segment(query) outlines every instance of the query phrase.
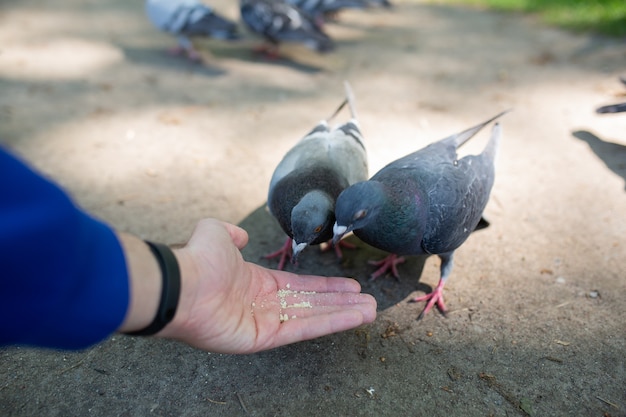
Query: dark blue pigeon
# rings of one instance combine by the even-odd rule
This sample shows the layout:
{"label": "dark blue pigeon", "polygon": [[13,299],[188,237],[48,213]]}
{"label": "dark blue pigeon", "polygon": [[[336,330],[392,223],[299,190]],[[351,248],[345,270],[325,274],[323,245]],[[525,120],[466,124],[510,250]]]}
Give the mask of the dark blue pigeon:
{"label": "dark blue pigeon", "polygon": [[209,37],[224,40],[234,40],[239,38],[237,27],[235,23],[218,14],[211,8],[205,5],[198,0],[145,0],[145,10],[149,20],[159,29],[178,37],[178,46],[170,51],[175,54],[185,53],[191,60],[200,60],[200,55],[193,46],[191,37]]}
{"label": "dark blue pigeon", "polygon": [[[278,269],[282,269],[288,256],[295,262],[299,253],[308,246],[327,242],[333,237],[334,209],[336,199],[340,192],[350,185],[368,178],[367,157],[354,106],[350,86],[346,83],[346,100],[329,119],[320,122],[286,154],[276,168],[270,182],[268,197],[268,208],[288,236],[286,244],[278,251],[265,256],[269,258],[281,256]],[[347,103],[350,107],[352,116],[349,121],[333,129],[327,124]]]}
{"label": "dark blue pigeon", "polygon": [[262,46],[259,51],[271,57],[278,57],[278,48],[280,43],[286,42],[300,43],[318,52],[329,52],[335,47],[331,38],[317,25],[312,16],[291,5],[284,0],[240,0],[241,17],[243,21],[252,32],[264,38],[270,44]]}
{"label": "dark blue pigeon", "polygon": [[414,301],[429,301],[419,318],[423,317],[435,303],[444,315],[446,311],[443,299],[443,287],[453,268],[453,253],[470,235],[478,227],[494,181],[494,159],[502,132],[498,123],[494,126],[490,140],[481,154],[457,158],[457,149],[485,126],[502,115],[502,113],[476,126],[429,145],[423,149],[388,164],[367,181],[357,183],[344,190],[338,197],[335,210],[334,242],[351,231],[364,242],[392,254],[379,263],[382,267],[371,276],[373,280],[389,269],[397,276],[396,264],[405,260],[397,255],[438,255],[441,260],[441,272],[439,284],[432,293],[414,299]]}

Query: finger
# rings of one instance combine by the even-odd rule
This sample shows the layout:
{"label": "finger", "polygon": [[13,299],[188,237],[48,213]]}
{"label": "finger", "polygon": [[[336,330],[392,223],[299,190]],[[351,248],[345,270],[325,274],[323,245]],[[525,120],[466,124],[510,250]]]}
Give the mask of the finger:
{"label": "finger", "polygon": [[285,297],[281,300],[279,295],[279,300],[281,304],[281,310],[288,318],[293,316],[305,318],[316,315],[321,315],[341,310],[355,309],[359,310],[363,314],[365,322],[371,322],[375,319],[377,303],[374,297],[368,294],[354,293],[323,293],[305,294],[300,293],[291,297]]}
{"label": "finger", "polygon": [[298,275],[284,271],[270,270],[276,281],[279,289],[298,291],[333,292],[347,292],[358,293],[362,290],[359,282],[352,278],[336,277],[324,277],[309,275]]}
{"label": "finger", "polygon": [[324,293],[301,291],[279,290],[277,294],[281,309],[305,309],[314,310],[326,307],[334,307],[345,308],[348,306],[360,304],[371,304],[376,306],[376,300],[369,294],[347,292],[332,292]]}
{"label": "finger", "polygon": [[351,329],[359,326],[365,323],[364,317],[360,310],[353,309],[348,310],[342,310],[295,320],[289,320],[282,323],[272,347],[280,346],[304,340],[308,340],[334,333]]}
{"label": "finger", "polygon": [[284,322],[288,320],[301,319],[320,316],[341,311],[345,311],[354,309],[360,311],[363,317],[363,322],[368,323],[373,322],[376,317],[376,301],[372,296],[364,294],[347,302],[343,300],[334,300],[330,303],[325,305],[317,304],[316,301],[301,301],[295,304],[289,305],[279,310],[279,319]]}
{"label": "finger", "polygon": [[241,250],[247,245],[249,238],[247,231],[240,227],[226,222],[222,222],[222,224],[226,229],[230,235],[231,238],[236,247]]}

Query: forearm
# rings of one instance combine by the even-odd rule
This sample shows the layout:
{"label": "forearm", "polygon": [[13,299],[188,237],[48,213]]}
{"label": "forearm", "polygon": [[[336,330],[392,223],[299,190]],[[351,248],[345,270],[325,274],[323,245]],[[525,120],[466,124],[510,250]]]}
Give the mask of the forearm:
{"label": "forearm", "polygon": [[127,270],[119,240],[110,227],[85,213],[73,203],[70,197],[55,184],[34,171],[18,159],[0,149],[0,176],[11,180],[0,182],[0,259],[0,317],[0,345],[16,344],[80,350],[102,340],[120,326],[128,307],[128,283]]}

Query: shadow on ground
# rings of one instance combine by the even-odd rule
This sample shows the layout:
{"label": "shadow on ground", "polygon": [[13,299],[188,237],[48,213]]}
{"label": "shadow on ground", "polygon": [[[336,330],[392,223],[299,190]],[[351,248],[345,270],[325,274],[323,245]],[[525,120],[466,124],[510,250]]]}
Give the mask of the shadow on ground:
{"label": "shadow on ground", "polygon": [[625,180],[625,192],[626,190],[626,147],[624,145],[603,140],[591,132],[583,130],[579,130],[572,133],[573,136],[578,139],[587,143],[592,151],[599,157],[610,170]]}

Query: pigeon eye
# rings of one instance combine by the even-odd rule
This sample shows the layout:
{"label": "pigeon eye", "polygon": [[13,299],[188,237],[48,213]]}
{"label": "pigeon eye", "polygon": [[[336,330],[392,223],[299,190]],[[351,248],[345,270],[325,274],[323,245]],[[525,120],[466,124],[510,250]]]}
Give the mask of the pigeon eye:
{"label": "pigeon eye", "polygon": [[316,227],[314,231],[315,233],[319,233],[322,229],[322,226],[320,225]]}
{"label": "pigeon eye", "polygon": [[367,210],[363,209],[357,211],[352,219],[357,220],[364,218],[367,214]]}

